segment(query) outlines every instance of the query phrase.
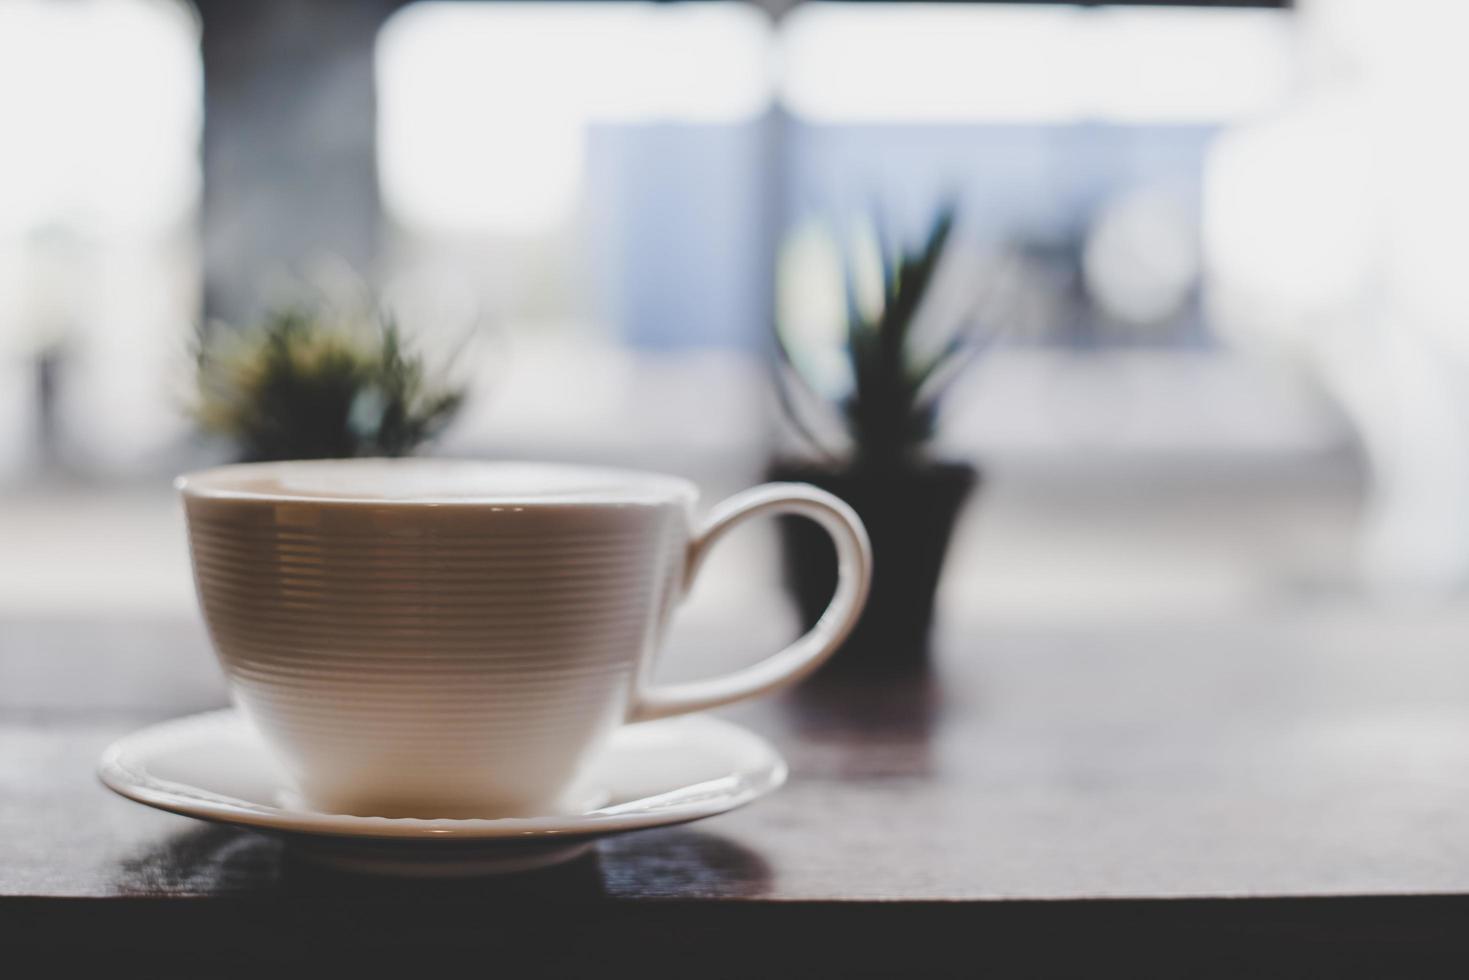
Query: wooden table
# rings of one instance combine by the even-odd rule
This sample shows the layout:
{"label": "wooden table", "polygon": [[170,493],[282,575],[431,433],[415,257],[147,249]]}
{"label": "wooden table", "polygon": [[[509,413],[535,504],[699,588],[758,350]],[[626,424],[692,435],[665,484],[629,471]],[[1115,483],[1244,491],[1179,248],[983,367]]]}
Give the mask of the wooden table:
{"label": "wooden table", "polygon": [[321,963],[418,968],[453,954],[480,975],[882,976],[1082,973],[1086,975],[1399,975],[1463,963],[1469,896],[1469,633],[1462,624],[1346,611],[1268,615],[1258,620],[1085,626],[952,624],[938,636],[938,669],[927,676],[845,688],[829,685],[730,714],[769,735],[788,756],[794,775],[783,791],[746,809],[688,827],[641,832],[602,842],[595,855],[544,873],[468,882],[407,882],[330,873],[295,862],[276,840],[151,811],[110,795],[94,779],[94,760],[108,741],[145,723],[223,704],[224,694],[198,627],[177,622],[0,622],[0,940],[8,963],[34,955],[52,965],[128,963],[153,975],[206,976]]}

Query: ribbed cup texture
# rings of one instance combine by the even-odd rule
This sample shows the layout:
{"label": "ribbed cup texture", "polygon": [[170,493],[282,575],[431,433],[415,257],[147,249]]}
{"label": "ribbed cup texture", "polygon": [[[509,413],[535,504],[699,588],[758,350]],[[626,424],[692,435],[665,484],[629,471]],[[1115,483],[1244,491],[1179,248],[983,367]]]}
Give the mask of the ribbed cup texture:
{"label": "ribbed cup texture", "polygon": [[531,812],[555,805],[589,754],[624,718],[635,677],[651,657],[681,587],[690,518],[682,504],[546,504],[525,506],[316,503],[186,497],[196,581],[210,634],[239,702],[290,771],[308,802],[325,810],[385,816],[480,816]]}

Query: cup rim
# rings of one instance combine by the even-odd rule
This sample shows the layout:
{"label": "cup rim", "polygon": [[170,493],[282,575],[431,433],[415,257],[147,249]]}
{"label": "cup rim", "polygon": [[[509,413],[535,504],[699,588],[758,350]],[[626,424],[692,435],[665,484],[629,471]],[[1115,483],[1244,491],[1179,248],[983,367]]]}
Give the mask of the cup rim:
{"label": "cup rim", "polygon": [[[660,506],[672,503],[695,504],[699,490],[693,482],[682,477],[637,469],[556,462],[445,457],[361,457],[349,459],[293,460],[226,464],[185,472],[174,479],[174,489],[187,499],[248,503],[318,505],[383,508],[479,508],[509,506],[518,508]],[[238,486],[232,482],[251,474],[262,476],[283,468],[328,469],[347,468],[364,465],[404,467],[427,464],[451,468],[463,467],[528,468],[578,475],[592,484],[583,488],[535,494],[515,491],[441,495],[428,493],[393,496],[371,496],[332,492],[312,492]]]}

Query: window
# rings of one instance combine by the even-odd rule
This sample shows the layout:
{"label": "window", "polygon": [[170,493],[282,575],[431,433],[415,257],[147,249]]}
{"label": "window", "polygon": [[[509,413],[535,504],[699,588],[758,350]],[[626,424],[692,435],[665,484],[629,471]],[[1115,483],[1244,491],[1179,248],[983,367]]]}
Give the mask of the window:
{"label": "window", "polygon": [[381,192],[391,224],[391,285],[410,308],[422,295],[441,300],[454,283],[474,285],[466,301],[498,319],[544,331],[558,327],[647,347],[743,343],[762,316],[765,290],[749,286],[762,278],[762,119],[770,104],[769,24],[753,6],[729,2],[663,6],[649,3],[556,4],[427,2],[406,7],[383,28],[377,48]]}
{"label": "window", "polygon": [[879,204],[899,233],[921,229],[939,199],[960,199],[978,277],[1011,268],[1020,293],[1006,321],[1023,323],[1022,335],[1082,347],[1128,343],[1191,345],[1208,341],[1197,301],[1200,181],[1208,148],[1224,127],[1275,108],[1291,86],[1293,63],[1290,17],[1285,11],[1075,7],[1062,5],[821,3],[797,7],[781,27],[782,101],[792,114],[785,147],[785,193],[792,215],[848,215]]}
{"label": "window", "polygon": [[185,6],[165,0],[13,0],[0,6],[0,133],[5,149],[0,165],[0,375],[0,443],[7,455],[0,467],[13,469],[38,454],[59,453],[63,462],[107,468],[132,468],[162,450],[181,428],[175,378],[169,369],[183,352],[197,307],[197,263],[193,225],[199,193],[198,149],[202,94],[197,25]]}
{"label": "window", "polygon": [[[760,347],[769,320],[775,247],[791,227],[812,216],[842,218],[878,203],[899,228],[919,227],[944,195],[964,198],[968,235],[989,249],[1022,252],[1052,301],[1057,279],[1075,278],[1102,309],[1051,313],[1050,339],[1071,343],[1114,342],[1120,334],[1091,321],[1145,321],[1145,340],[1195,344],[1205,335],[1195,303],[1199,178],[1206,149],[1220,128],[1276,105],[1291,79],[1289,15],[1282,11],[1073,7],[1065,5],[823,3],[799,6],[775,29],[753,8],[739,4],[560,4],[424,2],[405,8],[382,30],[378,52],[380,185],[392,227],[388,263],[399,293],[442,300],[458,284],[475,284],[461,304],[547,332],[555,326],[644,348]],[[1138,273],[1134,257],[1163,250],[1176,258]]]}

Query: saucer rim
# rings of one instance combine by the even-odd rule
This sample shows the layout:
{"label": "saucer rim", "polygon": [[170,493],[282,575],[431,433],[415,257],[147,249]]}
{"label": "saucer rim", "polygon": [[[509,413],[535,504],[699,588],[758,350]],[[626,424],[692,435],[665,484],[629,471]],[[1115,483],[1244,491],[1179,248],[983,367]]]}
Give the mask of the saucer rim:
{"label": "saucer rim", "polygon": [[179,717],[149,725],[114,740],[101,755],[96,772],[101,782],[114,793],[145,806],[193,818],[273,832],[325,837],[389,840],[503,841],[570,840],[689,822],[737,809],[780,788],[788,777],[789,767],[775,747],[755,732],[727,720],[703,716],[687,716],[640,723],[636,727],[693,728],[739,740],[764,757],[761,764],[709,780],[687,784],[665,792],[576,814],[490,818],[425,818],[367,816],[292,809],[228,797],[152,775],[132,762],[152,742],[226,724],[247,724],[233,707]]}

